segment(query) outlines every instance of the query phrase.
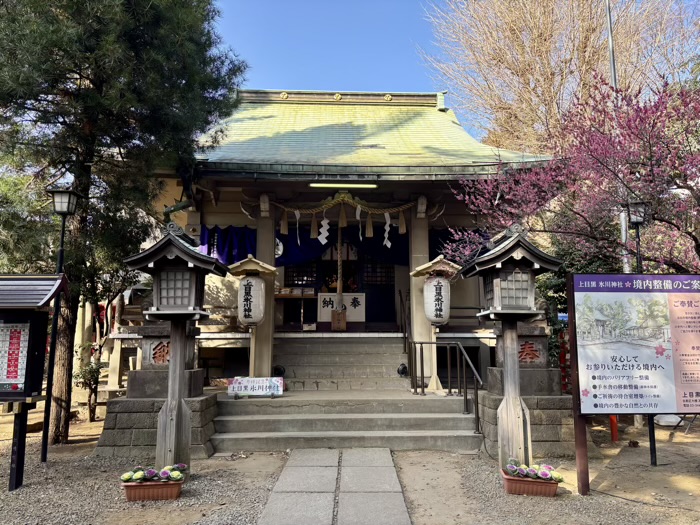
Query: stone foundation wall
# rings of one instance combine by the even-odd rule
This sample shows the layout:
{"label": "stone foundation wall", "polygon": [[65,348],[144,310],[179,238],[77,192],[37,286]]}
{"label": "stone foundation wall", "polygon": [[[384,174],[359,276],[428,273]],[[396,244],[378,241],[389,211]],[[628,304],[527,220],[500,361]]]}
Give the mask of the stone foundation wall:
{"label": "stone foundation wall", "polygon": [[[575,453],[574,432],[572,408],[572,397],[567,395],[557,396],[522,396],[523,400],[530,411],[531,437],[533,453],[533,457],[541,458],[546,457],[573,457]],[[479,391],[479,408],[486,450],[492,455],[498,455],[498,440],[497,411],[504,397],[485,391]],[[589,454],[596,450],[592,445],[589,435]]]}
{"label": "stone foundation wall", "polygon": [[[165,400],[161,399],[136,399],[121,398],[108,401],[103,430],[95,451],[95,455],[139,458],[144,461],[149,458],[155,458],[158,414]],[[216,394],[210,394],[185,400],[191,411],[191,457],[197,459],[210,457],[214,451],[209,438],[215,433],[213,421],[217,414]]]}

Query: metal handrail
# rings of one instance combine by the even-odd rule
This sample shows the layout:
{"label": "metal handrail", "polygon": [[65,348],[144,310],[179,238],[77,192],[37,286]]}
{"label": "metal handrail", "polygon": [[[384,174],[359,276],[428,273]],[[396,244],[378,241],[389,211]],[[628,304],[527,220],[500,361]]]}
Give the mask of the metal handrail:
{"label": "metal handrail", "polygon": [[398,291],[400,303],[400,328],[402,332],[402,336],[404,352],[408,357],[408,371],[411,383],[411,389],[413,390],[417,384],[415,378],[415,354],[411,351],[410,334],[410,316],[401,290]]}
{"label": "metal handrail", "polygon": [[483,386],[483,382],[462,344],[458,341],[410,341],[411,349],[409,353],[409,361],[415,365],[416,353],[417,348],[419,358],[420,374],[420,383],[419,381],[416,366],[411,366],[411,388],[414,395],[418,395],[418,384],[420,384],[420,395],[425,395],[424,352],[423,345],[447,346],[448,355],[448,396],[453,396],[451,383],[452,377],[451,351],[452,347],[458,348],[457,371],[457,392],[453,395],[464,397],[464,414],[469,414],[468,397],[468,380],[466,369],[468,364],[474,377],[474,412],[476,427],[475,433],[480,433],[480,425],[478,391],[479,386]]}

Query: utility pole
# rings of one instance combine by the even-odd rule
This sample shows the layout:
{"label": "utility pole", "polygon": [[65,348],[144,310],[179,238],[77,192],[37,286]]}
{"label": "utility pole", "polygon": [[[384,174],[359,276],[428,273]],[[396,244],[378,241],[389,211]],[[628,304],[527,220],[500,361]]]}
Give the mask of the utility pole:
{"label": "utility pole", "polygon": [[[620,239],[622,246],[621,254],[622,260],[623,273],[627,274],[632,273],[631,258],[627,248],[628,236],[628,218],[626,209],[623,206],[619,214],[620,228]],[[616,92],[618,88],[617,81],[612,18],[610,0],[606,0],[606,5],[608,28],[608,38],[610,61],[611,79],[611,83]],[[643,426],[643,415],[634,415],[634,426],[640,428]],[[614,425],[615,429],[613,433],[614,437],[617,437],[617,416],[611,416],[611,431],[612,433],[613,417],[615,420]]]}

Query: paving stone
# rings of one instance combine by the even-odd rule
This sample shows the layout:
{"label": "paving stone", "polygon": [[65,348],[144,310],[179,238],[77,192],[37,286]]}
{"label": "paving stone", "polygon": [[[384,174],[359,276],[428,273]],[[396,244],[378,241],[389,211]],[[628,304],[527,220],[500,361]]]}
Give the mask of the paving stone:
{"label": "paving stone", "polygon": [[340,492],[401,492],[401,488],[394,466],[390,467],[343,467],[341,473]]}
{"label": "paving stone", "polygon": [[411,523],[402,493],[340,493],[339,500],[337,525],[411,525]]}
{"label": "paving stone", "polygon": [[347,449],[343,451],[342,462],[342,467],[394,467],[392,456],[388,448],[355,448],[351,449]]}
{"label": "paving stone", "polygon": [[310,467],[314,466],[319,467],[337,467],[339,455],[339,451],[335,449],[295,449],[292,452],[286,466],[302,467],[306,466]]}
{"label": "paving stone", "polygon": [[337,467],[285,467],[282,472],[273,490],[275,492],[335,492],[338,469]]}
{"label": "paving stone", "polygon": [[259,520],[257,525],[331,525],[333,520],[334,493],[272,493]]}

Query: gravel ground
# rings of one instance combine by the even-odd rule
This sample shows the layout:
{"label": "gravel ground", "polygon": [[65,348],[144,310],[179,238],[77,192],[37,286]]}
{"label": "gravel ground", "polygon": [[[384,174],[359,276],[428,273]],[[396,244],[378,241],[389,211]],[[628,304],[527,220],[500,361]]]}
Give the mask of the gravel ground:
{"label": "gravel ground", "polygon": [[23,487],[11,493],[5,490],[9,481],[9,460],[10,444],[7,440],[0,443],[0,514],[3,523],[14,525],[37,525],[92,524],[107,525],[129,523],[158,523],[167,520],[168,524],[209,525],[255,525],[286,459],[283,454],[263,454],[234,457],[235,461],[220,459],[193,461],[192,472],[179,500],[166,502],[126,502],[117,476],[136,465],[132,459],[93,457],[94,442],[50,448],[48,466],[39,463],[39,438],[33,435],[28,443]]}

